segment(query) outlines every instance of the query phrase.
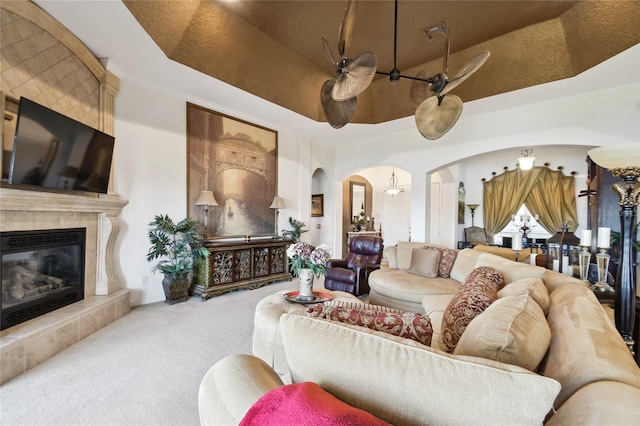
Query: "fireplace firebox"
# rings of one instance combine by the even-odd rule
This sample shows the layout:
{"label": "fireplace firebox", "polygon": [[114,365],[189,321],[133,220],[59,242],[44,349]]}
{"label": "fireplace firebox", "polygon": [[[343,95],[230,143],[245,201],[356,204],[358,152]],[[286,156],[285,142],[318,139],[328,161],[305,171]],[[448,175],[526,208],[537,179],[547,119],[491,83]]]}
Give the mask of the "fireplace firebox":
{"label": "fireplace firebox", "polygon": [[66,229],[4,232],[0,233],[0,274],[2,278],[0,301],[1,330],[3,330],[84,299],[85,253],[86,229],[82,228]]}

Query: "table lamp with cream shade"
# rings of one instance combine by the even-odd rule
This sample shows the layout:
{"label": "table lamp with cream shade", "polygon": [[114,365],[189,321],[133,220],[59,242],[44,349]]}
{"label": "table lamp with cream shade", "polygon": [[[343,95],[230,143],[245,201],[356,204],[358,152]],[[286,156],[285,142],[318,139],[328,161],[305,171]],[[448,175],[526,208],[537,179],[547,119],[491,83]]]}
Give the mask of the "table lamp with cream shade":
{"label": "table lamp with cream shade", "polygon": [[634,345],[633,334],[636,305],[636,295],[635,280],[633,270],[632,230],[636,220],[636,213],[640,192],[640,143],[634,143],[608,146],[588,150],[588,155],[592,161],[601,167],[609,170],[612,175],[623,180],[614,184],[612,188],[619,198],[621,231],[620,236],[621,245],[620,252],[620,262],[618,268],[615,286],[614,315],[616,326],[632,353]]}
{"label": "table lamp with cream shade", "polygon": [[279,196],[275,196],[273,200],[271,205],[268,207],[274,209],[274,217],[275,215],[274,222],[275,227],[274,230],[274,238],[280,238],[278,231],[278,221],[279,209],[286,208],[283,198]]}
{"label": "table lamp with cream shade", "polygon": [[204,232],[203,236],[205,241],[207,240],[208,236],[208,214],[210,206],[219,206],[214,196],[212,191],[202,190],[199,197],[195,204],[195,205],[199,206],[203,206],[204,212]]}

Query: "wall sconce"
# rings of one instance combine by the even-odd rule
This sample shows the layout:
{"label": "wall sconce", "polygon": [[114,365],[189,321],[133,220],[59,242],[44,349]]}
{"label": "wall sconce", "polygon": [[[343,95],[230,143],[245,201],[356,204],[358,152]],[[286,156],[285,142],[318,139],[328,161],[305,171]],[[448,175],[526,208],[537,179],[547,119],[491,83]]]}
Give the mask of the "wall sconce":
{"label": "wall sconce", "polygon": [[208,228],[207,230],[208,222],[208,218],[209,206],[218,206],[218,204],[212,192],[213,191],[208,191],[204,190],[206,191],[201,191],[200,195],[198,199],[195,204],[195,205],[199,206],[203,206],[204,210],[204,240],[206,241],[208,237]]}
{"label": "wall sconce", "polygon": [[633,335],[636,303],[636,296],[635,279],[633,271],[632,228],[636,221],[636,211],[640,194],[640,152],[638,142],[597,148],[588,151],[588,156],[598,165],[610,171],[612,175],[623,180],[614,184],[612,189],[619,196],[621,232],[621,248],[620,263],[618,267],[615,288],[614,310],[615,324],[632,354],[634,345]]}
{"label": "wall sconce", "polygon": [[274,218],[275,228],[274,239],[281,238],[279,235],[278,230],[278,221],[279,209],[286,208],[286,206],[282,197],[276,196],[275,196],[272,202],[272,204],[268,207],[274,209]]}
{"label": "wall sconce", "polygon": [[384,190],[384,192],[393,196],[399,193],[404,192],[404,189],[398,187],[398,180],[396,176],[395,175],[395,168],[393,168],[392,174],[390,180],[390,186],[386,187]]}
{"label": "wall sconce", "polygon": [[532,155],[533,151],[532,149],[528,149],[526,150],[521,150],[521,155],[518,159],[519,167],[521,170],[526,171],[532,169],[535,160],[535,156]]}

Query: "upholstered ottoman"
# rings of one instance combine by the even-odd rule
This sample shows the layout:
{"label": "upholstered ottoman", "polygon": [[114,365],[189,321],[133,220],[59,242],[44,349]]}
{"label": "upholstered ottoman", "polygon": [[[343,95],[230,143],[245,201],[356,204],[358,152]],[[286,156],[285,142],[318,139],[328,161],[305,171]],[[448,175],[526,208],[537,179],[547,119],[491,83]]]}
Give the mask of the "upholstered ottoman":
{"label": "upholstered ottoman", "polygon": [[[252,353],[263,360],[268,364],[279,374],[284,375],[288,374],[288,364],[285,357],[279,325],[280,316],[285,313],[304,315],[306,310],[310,305],[287,301],[283,295],[294,290],[285,290],[269,296],[263,299],[257,304],[254,318],[254,329],[252,341]],[[363,304],[365,303],[349,293],[338,291],[331,291],[322,289],[322,293],[327,293],[332,296],[332,300]]]}

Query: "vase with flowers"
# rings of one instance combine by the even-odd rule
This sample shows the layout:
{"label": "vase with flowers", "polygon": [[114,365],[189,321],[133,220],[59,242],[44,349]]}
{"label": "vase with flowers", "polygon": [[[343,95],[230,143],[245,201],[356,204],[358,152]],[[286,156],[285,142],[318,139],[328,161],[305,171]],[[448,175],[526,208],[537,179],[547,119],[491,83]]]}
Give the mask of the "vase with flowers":
{"label": "vase with flowers", "polygon": [[308,243],[299,241],[289,246],[287,252],[289,266],[294,276],[298,276],[300,280],[300,290],[297,298],[302,301],[309,301],[313,300],[313,278],[326,274],[326,263],[331,255],[331,251],[327,245],[323,244],[315,247]]}

